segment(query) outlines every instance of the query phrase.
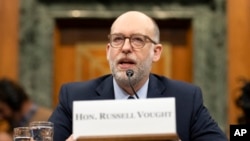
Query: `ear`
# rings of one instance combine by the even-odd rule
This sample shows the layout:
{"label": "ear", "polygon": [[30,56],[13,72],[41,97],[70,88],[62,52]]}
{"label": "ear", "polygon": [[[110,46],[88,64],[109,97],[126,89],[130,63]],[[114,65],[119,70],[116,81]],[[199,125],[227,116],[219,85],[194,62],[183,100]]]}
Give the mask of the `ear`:
{"label": "ear", "polygon": [[160,59],[163,48],[162,44],[158,44],[154,46],[154,51],[153,62],[156,62]]}
{"label": "ear", "polygon": [[109,42],[106,46],[106,57],[109,62],[109,58],[110,54],[109,56],[110,52],[109,53],[110,49],[110,45]]}

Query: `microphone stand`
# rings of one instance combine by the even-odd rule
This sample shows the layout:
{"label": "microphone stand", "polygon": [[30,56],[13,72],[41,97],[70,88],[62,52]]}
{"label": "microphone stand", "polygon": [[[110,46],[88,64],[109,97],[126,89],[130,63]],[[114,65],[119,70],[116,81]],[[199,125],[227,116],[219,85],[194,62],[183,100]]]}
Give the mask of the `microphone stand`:
{"label": "microphone stand", "polygon": [[133,92],[137,99],[139,99],[139,98],[135,90],[134,91],[134,87],[132,86],[130,78],[133,76],[134,72],[133,70],[129,69],[126,71],[127,78],[128,76],[129,84]]}

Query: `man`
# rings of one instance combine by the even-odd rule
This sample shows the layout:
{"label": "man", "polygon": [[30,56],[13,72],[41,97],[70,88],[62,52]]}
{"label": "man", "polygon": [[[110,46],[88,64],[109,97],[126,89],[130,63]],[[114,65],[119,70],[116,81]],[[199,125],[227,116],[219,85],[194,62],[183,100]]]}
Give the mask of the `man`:
{"label": "man", "polygon": [[157,62],[160,58],[163,47],[159,42],[159,29],[154,20],[142,13],[137,11],[130,11],[123,14],[116,19],[112,25],[109,37],[109,42],[106,47],[107,59],[109,62],[112,75],[107,75],[90,81],[67,84],[62,86],[60,93],[60,97],[59,104],[49,120],[54,123],[54,141],[61,141],[67,139],[67,141],[72,141],[72,104],[74,100],[92,100],[115,99],[126,99],[130,96],[137,98],[134,93],[129,84],[128,78],[126,74],[126,70],[133,70],[134,73],[131,78],[131,82],[135,90],[138,95],[139,99],[167,97],[176,97],[177,131],[178,135],[182,141],[225,141],[227,140],[225,135],[211,117],[203,104],[201,92],[198,87],[178,81],[170,80],[168,78],[150,73],[152,65],[152,63]]}
{"label": "man", "polygon": [[11,134],[13,130],[14,127],[23,126],[28,126],[31,121],[36,121],[40,120],[47,121],[50,116],[52,112],[52,109],[47,108],[39,106],[32,101],[29,97],[25,90],[17,83],[11,80],[7,79],[1,79],[0,82],[0,121],[3,123],[7,123],[6,133],[7,132]]}

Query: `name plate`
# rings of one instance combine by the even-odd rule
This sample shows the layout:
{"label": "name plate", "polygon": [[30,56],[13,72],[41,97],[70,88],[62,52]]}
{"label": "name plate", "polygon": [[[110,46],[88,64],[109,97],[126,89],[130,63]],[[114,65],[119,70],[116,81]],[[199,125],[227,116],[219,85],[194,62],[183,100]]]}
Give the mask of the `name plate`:
{"label": "name plate", "polygon": [[128,100],[109,100],[87,101],[73,101],[73,138],[76,139],[79,137],[90,136],[103,136],[126,135],[149,134],[176,134],[176,121],[175,102],[175,98],[156,98],[152,99]]}

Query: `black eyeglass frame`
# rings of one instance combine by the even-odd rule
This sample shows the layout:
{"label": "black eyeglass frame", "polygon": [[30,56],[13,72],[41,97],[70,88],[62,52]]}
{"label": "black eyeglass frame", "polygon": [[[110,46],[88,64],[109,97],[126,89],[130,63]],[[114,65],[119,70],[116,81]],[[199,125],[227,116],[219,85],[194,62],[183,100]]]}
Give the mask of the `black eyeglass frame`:
{"label": "black eyeglass frame", "polygon": [[[134,48],[139,48],[137,49],[142,48],[143,48],[147,42],[148,41],[154,44],[154,45],[158,44],[158,43],[149,37],[149,36],[141,34],[133,34],[130,36],[125,36],[122,34],[118,34],[114,33],[116,34],[109,34],[108,37],[111,47],[116,48],[122,48],[124,45],[126,39],[128,38],[129,40],[130,45]],[[145,38],[145,40],[144,44],[140,47],[134,47],[132,44],[131,39],[133,36],[137,36],[135,35],[143,36],[141,37]],[[122,36],[124,40],[122,44],[118,47],[113,46],[111,40],[111,36],[113,35],[121,35],[121,38]]]}

